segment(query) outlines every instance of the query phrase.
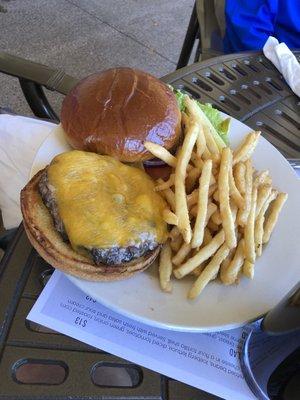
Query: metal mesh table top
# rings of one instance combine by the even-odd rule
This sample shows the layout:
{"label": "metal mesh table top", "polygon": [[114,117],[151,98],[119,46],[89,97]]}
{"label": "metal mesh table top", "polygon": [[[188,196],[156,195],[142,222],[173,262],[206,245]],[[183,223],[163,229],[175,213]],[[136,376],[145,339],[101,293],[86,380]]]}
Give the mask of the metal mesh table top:
{"label": "metal mesh table top", "polygon": [[[0,269],[0,377],[0,399],[121,399],[202,400],[217,399],[216,397],[143,368],[134,366],[128,362],[79,342],[36,325],[27,323],[25,319],[53,269],[41,259],[30,245],[21,225],[17,234],[1,262]],[[262,130],[264,135],[286,156],[294,158],[299,157],[300,137],[299,99],[291,92],[276,70],[263,56],[256,54],[244,54],[223,57],[192,65],[167,76],[163,80],[205,102],[210,102],[223,111],[243,121],[253,128]],[[27,383],[23,384],[18,383],[17,370],[20,360],[28,360],[39,368],[45,368],[45,374],[58,379],[60,374],[59,369],[64,369],[64,377],[59,384],[44,385]],[[93,379],[93,372],[98,362],[119,369],[123,369],[133,382],[132,387],[116,387],[114,382],[107,386],[96,385]],[[53,365],[57,367],[55,372],[51,371]]]}
{"label": "metal mesh table top", "polygon": [[[203,62],[191,65],[166,76],[163,80],[184,91],[203,102],[211,103],[220,110],[240,120],[256,130],[261,130],[264,137],[282,152],[286,157],[297,158],[300,154],[300,100],[291,90],[275,67],[260,53],[242,53],[213,58]],[[300,61],[300,51],[294,53]]]}

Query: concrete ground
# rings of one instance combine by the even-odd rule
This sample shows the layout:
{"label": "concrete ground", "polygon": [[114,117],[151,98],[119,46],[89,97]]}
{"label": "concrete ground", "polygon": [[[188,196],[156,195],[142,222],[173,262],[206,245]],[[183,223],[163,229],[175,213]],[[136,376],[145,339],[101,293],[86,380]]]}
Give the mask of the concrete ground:
{"label": "concrete ground", "polygon": [[[158,77],[167,74],[175,69],[179,54],[192,10],[194,0],[0,0],[0,51],[4,51],[42,63],[64,69],[68,73],[77,77],[83,77],[93,72],[102,70],[115,66],[127,66],[136,67],[151,73]],[[30,115],[30,110],[26,104],[16,79],[0,74],[0,106],[10,107],[19,114]],[[50,92],[50,98],[55,109],[59,112],[61,97]]]}

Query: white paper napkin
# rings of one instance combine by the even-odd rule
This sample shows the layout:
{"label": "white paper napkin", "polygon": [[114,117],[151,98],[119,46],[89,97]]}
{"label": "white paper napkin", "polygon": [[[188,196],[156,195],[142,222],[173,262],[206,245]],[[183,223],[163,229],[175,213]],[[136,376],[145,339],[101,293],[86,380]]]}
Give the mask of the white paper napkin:
{"label": "white paper napkin", "polygon": [[20,192],[27,182],[34,157],[39,147],[55,126],[55,124],[36,119],[2,114],[0,116],[0,208],[2,212],[3,223],[5,228],[8,229],[18,226],[22,219],[19,204],[19,198]]}
{"label": "white paper napkin", "polygon": [[263,52],[266,58],[268,58],[282,74],[285,79],[287,83],[295,94],[300,97],[300,65],[296,58],[290,50],[285,43],[279,43],[277,39],[271,36],[270,36],[266,42],[263,48]]}

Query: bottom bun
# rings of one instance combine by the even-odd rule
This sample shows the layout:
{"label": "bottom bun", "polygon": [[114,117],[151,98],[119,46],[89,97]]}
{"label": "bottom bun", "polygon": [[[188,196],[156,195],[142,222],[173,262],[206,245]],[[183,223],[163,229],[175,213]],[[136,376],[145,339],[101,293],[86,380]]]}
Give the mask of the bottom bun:
{"label": "bottom bun", "polygon": [[109,281],[120,280],[128,278],[139,272],[143,271],[151,265],[159,254],[160,246],[158,246],[147,254],[127,263],[110,266],[103,264],[97,265],[93,263],[91,259],[75,252],[68,243],[64,242],[60,234],[55,230],[51,216],[48,210],[44,204],[38,190],[38,184],[41,176],[44,170],[38,172],[22,190],[20,201],[24,227],[28,237],[32,245],[45,261],[54,267],[64,272],[80,278],[92,281]]}

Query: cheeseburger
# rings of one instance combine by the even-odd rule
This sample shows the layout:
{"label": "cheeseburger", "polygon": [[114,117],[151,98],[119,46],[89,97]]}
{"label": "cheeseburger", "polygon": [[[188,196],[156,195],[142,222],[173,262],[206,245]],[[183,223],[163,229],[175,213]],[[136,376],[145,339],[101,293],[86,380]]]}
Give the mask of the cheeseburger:
{"label": "cheeseburger", "polygon": [[125,163],[139,162],[152,158],[144,146],[144,141],[151,141],[172,149],[177,143],[180,132],[180,115],[175,96],[167,86],[155,78],[143,72],[127,68],[119,68],[92,75],[75,86],[64,100],[61,115],[61,124],[68,141],[75,150],[57,155],[47,167],[36,174],[21,192],[21,206],[25,230],[31,243],[44,259],[53,266],[83,279],[106,281],[123,279],[145,269],[154,261],[167,237],[167,226],[162,217],[163,210],[166,206],[165,201],[154,189],[154,182],[144,170]]}

